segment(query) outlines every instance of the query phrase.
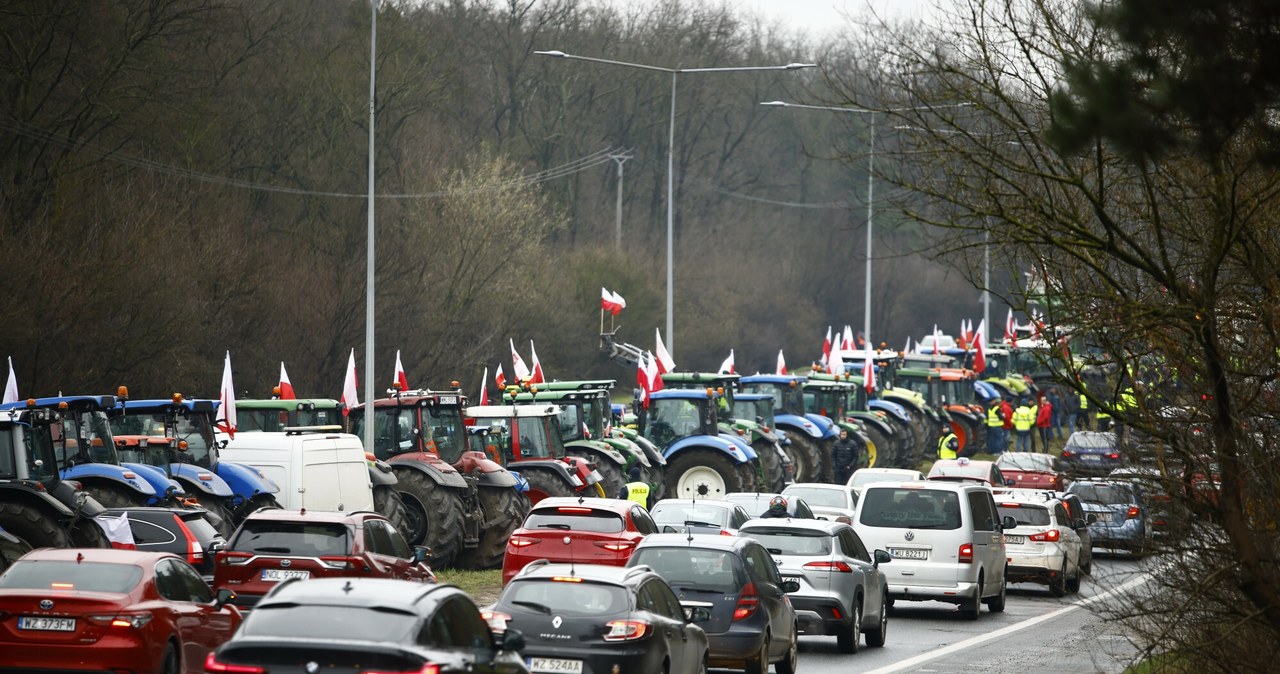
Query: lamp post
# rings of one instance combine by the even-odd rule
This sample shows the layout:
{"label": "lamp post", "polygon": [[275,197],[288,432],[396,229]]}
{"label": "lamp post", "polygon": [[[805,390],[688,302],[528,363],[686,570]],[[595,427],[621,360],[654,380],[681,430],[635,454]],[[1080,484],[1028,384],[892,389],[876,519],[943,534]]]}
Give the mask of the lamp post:
{"label": "lamp post", "polygon": [[666,345],[671,355],[676,353],[673,314],[673,217],[674,192],[673,187],[674,144],[677,80],[680,74],[721,73],[760,71],[786,71],[816,67],[816,64],[802,63],[791,63],[783,65],[704,68],[671,68],[570,54],[557,50],[533,52],[538,55],[667,73],[671,74],[671,95],[667,160],[667,221],[666,244]]}

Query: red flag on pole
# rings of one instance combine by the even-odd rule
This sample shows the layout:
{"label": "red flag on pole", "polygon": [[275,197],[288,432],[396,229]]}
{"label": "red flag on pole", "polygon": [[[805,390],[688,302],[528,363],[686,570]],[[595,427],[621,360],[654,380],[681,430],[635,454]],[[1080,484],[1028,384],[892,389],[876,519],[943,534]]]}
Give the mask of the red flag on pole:
{"label": "red flag on pole", "polygon": [[478,398],[478,405],[489,405],[488,392],[488,368],[486,367],[482,376],[481,386]]}
{"label": "red flag on pole", "polygon": [[830,359],[832,348],[832,328],[829,326],[823,343],[821,363],[824,367],[824,369],[830,369]]}
{"label": "red flag on pole", "polygon": [[531,339],[531,353],[532,371],[530,380],[531,384],[538,384],[546,381],[545,378],[544,373],[536,352],[533,341]]}
{"label": "red flag on pole", "polygon": [[513,372],[516,382],[522,382],[528,380],[533,375],[515,348],[513,340],[509,340],[513,364]]}
{"label": "red flag on pole", "polygon": [[789,374],[785,362],[782,349],[780,349],[777,359],[776,370],[776,374],[783,375]]}
{"label": "red flag on pole", "polygon": [[869,394],[873,392],[876,386],[875,377],[875,372],[873,363],[870,352],[868,352],[863,368],[864,387]]}
{"label": "red flag on pole", "polygon": [[395,381],[399,383],[401,392],[409,390],[406,373],[402,364],[401,359],[400,351],[397,350],[395,366]]}
{"label": "red flag on pole", "polygon": [[980,374],[985,370],[986,366],[985,351],[986,331],[985,318],[980,323],[975,335],[975,341],[976,347],[974,359],[974,371]]}
{"label": "red flag on pole", "polygon": [[642,353],[638,360],[636,378],[637,385],[641,391],[641,406],[647,409],[649,405],[650,387],[649,374],[649,370],[646,363],[646,354]]}
{"label": "red flag on pole", "polygon": [[663,374],[674,371],[676,366],[671,356],[662,341],[661,335],[659,330],[655,327],[656,341],[656,365],[659,372]]}
{"label": "red flag on pole", "polygon": [[288,376],[283,362],[281,362],[280,375],[280,381],[278,387],[280,392],[279,395],[280,399],[289,400],[296,399],[295,393]]}
{"label": "red flag on pole", "polygon": [[653,353],[647,353],[646,370],[648,381],[651,392],[655,392],[663,390],[664,384],[662,373],[658,365],[657,360]]}
{"label": "red flag on pole", "polygon": [[726,374],[735,374],[734,351],[731,349],[729,356],[723,361],[717,373]]}

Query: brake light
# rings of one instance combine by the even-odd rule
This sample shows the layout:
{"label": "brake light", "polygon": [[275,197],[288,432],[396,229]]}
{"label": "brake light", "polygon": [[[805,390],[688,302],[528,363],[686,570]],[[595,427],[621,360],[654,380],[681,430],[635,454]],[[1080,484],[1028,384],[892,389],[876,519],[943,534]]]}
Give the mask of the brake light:
{"label": "brake light", "polygon": [[149,623],[153,617],[151,613],[147,612],[140,612],[136,613],[121,613],[116,615],[109,624],[113,627],[130,628],[139,629]]}
{"label": "brake light", "polygon": [[234,551],[222,551],[218,556],[220,563],[224,565],[242,565],[247,564],[249,560],[253,557],[253,553]]}
{"label": "brake light", "polygon": [[204,557],[204,552],[202,546],[196,537],[177,514],[172,514],[180,530],[186,539],[186,555],[189,563],[196,565],[203,561]]}
{"label": "brake light", "polygon": [[242,665],[227,663],[218,660],[215,652],[210,652],[206,658],[204,671],[208,673],[247,674],[266,674],[268,670],[264,667],[253,665]]}
{"label": "brake light", "polygon": [[1138,517],[1140,514],[1140,509],[1136,506],[1131,506],[1127,512],[1127,518],[1130,519]]}
{"label": "brake light", "polygon": [[844,562],[840,561],[817,561],[804,564],[803,569],[822,571],[845,573],[852,573],[852,568]]}
{"label": "brake light", "polygon": [[529,538],[521,536],[514,536],[507,541],[509,545],[516,548],[521,548],[529,546],[539,542],[539,539]]}
{"label": "brake light", "polygon": [[743,589],[736,606],[733,615],[733,621],[742,620],[750,616],[757,610],[759,603],[759,598],[754,583],[748,582]]}
{"label": "brake light", "polygon": [[585,514],[589,514],[593,511],[591,508],[572,506],[565,506],[563,507],[558,507],[557,511],[562,513]]}
{"label": "brake light", "polygon": [[603,636],[604,640],[612,642],[636,640],[642,638],[647,634],[649,626],[647,622],[630,620],[617,620],[606,623],[606,627],[610,630]]}
{"label": "brake light", "polygon": [[633,544],[628,542],[596,542],[595,545],[614,552],[620,552],[625,551],[631,548]]}
{"label": "brake light", "polygon": [[337,569],[352,569],[356,568],[363,563],[361,559],[357,557],[339,556],[322,556],[319,559],[322,564],[328,568]]}
{"label": "brake light", "polygon": [[555,576],[551,578],[555,582],[562,582],[579,583],[583,582],[582,578],[574,576]]}
{"label": "brake light", "polygon": [[1005,508],[1020,508],[1022,504],[1016,503],[1001,503],[998,507]]}
{"label": "brake light", "polygon": [[1060,458],[1069,458],[1075,455],[1071,450],[1063,449]]}
{"label": "brake light", "polygon": [[1055,529],[1030,535],[1028,539],[1032,541],[1043,542],[1056,542],[1060,540],[1060,532]]}
{"label": "brake light", "polygon": [[1107,459],[1117,460],[1120,458],[1120,454],[1116,452],[1112,452],[1107,454]]}
{"label": "brake light", "polygon": [[968,564],[973,562],[973,547],[971,543],[965,543],[960,546],[958,553],[959,563]]}
{"label": "brake light", "polygon": [[507,628],[507,624],[511,617],[510,615],[502,612],[494,611],[482,611],[481,616],[488,624],[491,630],[496,633],[504,632]]}
{"label": "brake light", "polygon": [[721,529],[719,533],[720,536],[729,536],[731,537],[735,535],[731,532],[726,530]]}

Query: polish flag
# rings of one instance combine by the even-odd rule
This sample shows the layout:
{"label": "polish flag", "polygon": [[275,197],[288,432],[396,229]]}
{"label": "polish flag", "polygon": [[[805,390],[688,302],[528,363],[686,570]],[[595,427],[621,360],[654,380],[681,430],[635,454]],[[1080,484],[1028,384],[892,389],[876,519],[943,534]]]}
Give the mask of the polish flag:
{"label": "polish flag", "polygon": [[934,324],[932,333],[933,339],[933,354],[937,356],[940,352],[939,341],[940,334],[938,329],[937,324]]}
{"label": "polish flag", "polygon": [[477,405],[488,405],[488,368],[486,367],[482,376],[482,380]]}
{"label": "polish flag", "polygon": [[655,327],[656,341],[656,364],[659,372],[663,374],[674,371],[676,366],[671,356],[667,350],[662,340],[660,331]]}
{"label": "polish flag", "polygon": [[532,375],[528,367],[515,348],[513,340],[509,340],[512,358],[513,358],[513,368],[515,381],[520,382],[528,380]]}
{"label": "polish flag", "polygon": [[647,360],[645,365],[647,378],[651,392],[656,392],[664,389],[664,384],[662,374],[657,359],[653,353],[647,353]]}
{"label": "polish flag", "polygon": [[912,350],[910,348],[911,346],[911,338],[908,336],[904,349],[903,354],[908,353]]}
{"label": "polish flag", "polygon": [[844,329],[840,347],[842,351],[850,351],[855,349],[855,344],[851,327],[852,326],[846,325]]}
{"label": "polish flag", "polygon": [[611,292],[612,298],[614,303],[617,307],[617,310],[613,312],[616,316],[621,310],[626,308],[627,304],[625,300],[621,294],[616,292]]}
{"label": "polish flag", "polygon": [[822,347],[822,355],[821,362],[825,369],[829,369],[832,346],[832,331],[831,326],[829,326]]}
{"label": "polish flag", "polygon": [[976,373],[982,373],[986,367],[985,349],[986,347],[985,342],[986,340],[985,335],[986,327],[984,318],[980,323],[975,335],[975,352],[973,368]]}
{"label": "polish flag", "polygon": [[215,421],[215,427],[228,434],[229,438],[234,438],[237,424],[234,389],[229,352],[228,350],[225,357],[224,368],[220,392],[220,403]]}
{"label": "polish flag", "polygon": [[785,362],[783,354],[783,350],[780,349],[777,359],[776,370],[776,374],[780,375],[784,375],[788,374],[788,371]]}
{"label": "polish flag", "polygon": [[3,403],[19,402],[18,389],[15,372],[12,363],[12,358],[8,357],[8,376],[3,395]]}
{"label": "polish flag", "polygon": [[612,293],[602,286],[601,291],[601,306],[602,310],[608,311],[615,316],[619,314],[622,308],[617,302],[613,293]]}
{"label": "polish flag", "polygon": [[288,376],[283,362],[281,362],[280,375],[280,379],[278,387],[279,391],[279,398],[285,400],[297,399],[295,393]]}
{"label": "polish flag", "polygon": [[868,394],[872,393],[876,387],[874,364],[868,351],[866,360],[864,364],[862,374],[864,381],[864,386]]}
{"label": "polish flag", "polygon": [[530,383],[535,384],[546,382],[543,370],[536,352],[532,339],[530,343],[531,349],[532,373]]}
{"label": "polish flag", "polygon": [[731,374],[735,373],[734,353],[732,349],[731,350],[729,356],[723,361],[718,370],[718,373],[723,374]]}
{"label": "polish flag", "polygon": [[136,542],[133,536],[127,511],[115,517],[104,514],[92,518],[102,529],[113,549],[137,550]]}
{"label": "polish flag", "polygon": [[400,391],[405,391],[409,390],[406,373],[401,361],[400,351],[397,349],[395,368],[395,374],[394,381],[398,383],[400,387]]}
{"label": "polish flag", "polygon": [[833,345],[832,351],[829,357],[828,370],[831,374],[837,375],[844,374],[846,369],[844,362],[844,349]]}
{"label": "polish flag", "polygon": [[[504,369],[501,363],[497,367],[495,375],[495,386],[500,396],[506,387],[506,379]],[[487,367],[486,369],[486,377],[487,375]]]}
{"label": "polish flag", "polygon": [[646,409],[648,408],[651,389],[649,377],[649,369],[646,363],[647,354],[642,353],[638,360],[636,378],[636,382],[641,392],[641,406]]}
{"label": "polish flag", "polygon": [[343,416],[348,416],[351,409],[359,404],[358,397],[358,380],[355,363],[354,354],[354,349],[352,349],[349,356],[349,360],[344,379],[343,390],[341,401],[344,405],[343,412]]}
{"label": "polish flag", "polygon": [[1005,329],[1005,343],[1013,343],[1016,339],[1016,323],[1013,316],[1012,308],[1010,308],[1008,312]]}

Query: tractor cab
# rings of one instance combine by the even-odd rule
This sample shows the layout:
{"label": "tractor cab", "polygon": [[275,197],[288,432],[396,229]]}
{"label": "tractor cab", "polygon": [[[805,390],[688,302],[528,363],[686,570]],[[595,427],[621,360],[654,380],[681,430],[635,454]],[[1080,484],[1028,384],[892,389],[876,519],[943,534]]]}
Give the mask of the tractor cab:
{"label": "tractor cab", "polygon": [[[391,397],[378,399],[373,402],[374,418],[374,454],[378,459],[387,460],[397,454],[416,453],[434,454],[451,466],[461,461],[463,453],[469,450],[463,413],[467,398],[457,389],[444,391],[414,390],[394,393]],[[351,432],[363,438],[367,416],[362,412],[351,415]]]}

